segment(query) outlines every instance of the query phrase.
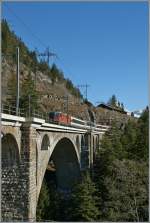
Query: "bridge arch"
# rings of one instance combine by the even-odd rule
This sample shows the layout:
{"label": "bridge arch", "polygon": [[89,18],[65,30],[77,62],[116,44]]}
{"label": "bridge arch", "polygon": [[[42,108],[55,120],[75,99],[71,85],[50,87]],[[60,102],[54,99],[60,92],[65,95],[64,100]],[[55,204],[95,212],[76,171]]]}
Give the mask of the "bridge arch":
{"label": "bridge arch", "polygon": [[22,186],[21,184],[21,189],[20,189],[18,185],[20,185],[21,181],[20,180],[22,176],[20,173],[21,173],[19,164],[21,163],[19,150],[19,146],[16,139],[12,134],[8,133],[4,135],[3,134],[2,141],[2,168],[2,215],[2,219],[5,219],[5,221],[10,221],[15,218],[14,217],[15,215],[18,216],[20,215],[19,211],[18,202],[18,196],[16,196],[17,193],[20,197],[22,193],[22,190],[21,192]]}
{"label": "bridge arch", "polygon": [[93,149],[95,152],[95,137],[93,135],[92,139],[93,145]]}
{"label": "bridge arch", "polygon": [[75,148],[74,145],[70,139],[66,138],[62,138],[56,145],[50,158],[50,160],[53,160],[56,171],[57,186],[60,188],[65,189],[69,189],[73,184],[79,178],[80,174],[80,167],[77,153]]}
{"label": "bridge arch", "polygon": [[46,133],[43,137],[41,146],[41,150],[48,150],[50,147],[50,142],[49,137]]}
{"label": "bridge arch", "polygon": [[99,136],[97,134],[96,139],[96,149],[98,149],[99,145]]}
{"label": "bridge arch", "polygon": [[84,150],[85,143],[85,139],[83,135],[81,137],[81,151]]}
{"label": "bridge arch", "polygon": [[17,141],[13,135],[9,133],[8,133],[4,135],[3,134],[2,141],[2,167],[6,167],[4,166],[10,167],[10,168],[19,164],[20,157],[19,154],[19,147]]}
{"label": "bridge arch", "polygon": [[[80,155],[77,147],[75,138],[67,137],[63,135],[55,135],[55,138],[54,136],[49,134],[49,138],[51,138],[51,139],[50,149],[45,151],[40,149],[40,141],[37,141],[37,154],[38,158],[37,163],[38,161],[37,170],[37,204],[41,188],[45,174],[47,171],[49,164],[51,165],[52,160],[57,169],[56,170],[56,178],[58,182],[58,187],[67,188],[67,183],[70,186],[68,181],[72,182],[76,179],[77,179],[80,173],[80,164],[79,166],[80,160]],[[62,179],[61,181],[62,176],[64,179],[68,173],[69,177],[66,181],[65,185],[61,185]],[[64,165],[65,172],[60,171],[61,167],[63,167]],[[75,179],[70,178],[74,175]],[[69,173],[74,172],[73,175]],[[41,138],[44,139],[44,136]],[[41,139],[41,143],[42,145],[42,141]]]}
{"label": "bridge arch", "polygon": [[89,154],[89,148],[88,144],[89,146],[89,141],[90,139],[88,134],[87,133],[83,135],[81,139],[81,166],[82,170],[87,168],[89,164],[89,158],[88,160]]}
{"label": "bridge arch", "polygon": [[80,149],[80,139],[79,135],[77,135],[76,140],[76,145],[79,152]]}

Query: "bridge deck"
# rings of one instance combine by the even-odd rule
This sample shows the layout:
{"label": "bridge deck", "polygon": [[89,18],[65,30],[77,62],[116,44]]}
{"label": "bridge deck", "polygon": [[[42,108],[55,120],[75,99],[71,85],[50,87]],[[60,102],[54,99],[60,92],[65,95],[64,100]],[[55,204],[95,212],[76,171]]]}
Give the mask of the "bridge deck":
{"label": "bridge deck", "polygon": [[80,134],[90,131],[94,134],[102,133],[100,134],[102,134],[106,132],[110,127],[105,125],[101,125],[89,126],[90,125],[72,123],[72,121],[70,125],[66,125],[50,123],[47,122],[43,119],[32,117],[31,118],[27,117],[28,118],[13,115],[7,114],[2,113],[1,115],[2,125],[11,125],[15,126],[24,123],[29,123],[37,129],[45,131],[54,131],[63,132],[82,133]]}

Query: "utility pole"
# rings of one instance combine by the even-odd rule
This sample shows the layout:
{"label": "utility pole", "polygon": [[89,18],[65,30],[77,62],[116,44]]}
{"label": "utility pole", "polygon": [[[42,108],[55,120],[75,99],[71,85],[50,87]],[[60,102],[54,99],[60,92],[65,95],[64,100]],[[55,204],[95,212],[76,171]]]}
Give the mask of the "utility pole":
{"label": "utility pole", "polygon": [[64,99],[65,103],[64,102],[65,106],[64,108],[66,108],[64,110],[67,114],[68,116],[69,108],[69,99],[68,95],[61,97]]}
{"label": "utility pole", "polygon": [[50,57],[55,56],[57,57],[58,56],[54,53],[50,52],[49,47],[47,47],[44,53],[39,53],[36,49],[36,53],[38,57],[45,57],[43,58],[47,57],[46,61],[47,65],[49,65],[49,61]]}
{"label": "utility pole", "polygon": [[47,63],[49,66],[49,61],[50,57],[55,56],[56,56],[56,54],[51,52],[50,53],[49,47],[48,47],[45,52],[46,55],[47,53]]}
{"label": "utility pole", "polygon": [[37,78],[37,62],[35,65],[35,72],[34,70],[35,74],[35,76],[34,85],[36,91]]}
{"label": "utility pole", "polygon": [[67,117],[68,119],[69,106],[69,98],[67,94],[66,98],[67,96],[66,100],[67,108]]}
{"label": "utility pole", "polygon": [[28,95],[29,103],[29,118],[31,115],[31,95]]}
{"label": "utility pole", "polygon": [[19,109],[19,80],[20,66],[19,50],[19,47],[17,47],[17,76],[16,81],[17,79],[16,90],[16,115],[18,115]]}
{"label": "utility pole", "polygon": [[78,88],[85,88],[85,97],[87,101],[87,90],[89,86],[90,88],[90,85],[86,84],[82,85],[77,85]]}
{"label": "utility pole", "polygon": [[67,113],[67,122],[68,124],[69,112],[69,98],[67,94],[66,99],[66,103],[67,109],[66,107]]}

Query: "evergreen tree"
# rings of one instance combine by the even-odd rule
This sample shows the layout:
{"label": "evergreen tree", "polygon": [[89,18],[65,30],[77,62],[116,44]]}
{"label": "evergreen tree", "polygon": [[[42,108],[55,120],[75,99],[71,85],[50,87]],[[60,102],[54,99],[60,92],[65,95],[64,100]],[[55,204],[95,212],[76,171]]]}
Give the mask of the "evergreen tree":
{"label": "evergreen tree", "polygon": [[10,32],[9,27],[6,21],[7,20],[2,20],[2,44],[3,42],[2,47],[2,53],[6,53],[8,48],[9,38],[10,34],[9,36]]}
{"label": "evergreen tree", "polygon": [[121,103],[121,108],[124,112],[124,105],[125,104]]}
{"label": "evergreen tree", "polygon": [[99,195],[102,201],[99,207],[102,213],[102,220],[107,221],[148,221],[148,153],[148,110],[146,109],[138,121],[133,120],[133,119],[128,122],[123,129],[116,128],[118,126],[113,126],[105,135],[102,140],[101,145],[101,149],[95,161],[94,170],[94,180],[96,185],[99,192]]}
{"label": "evergreen tree", "polygon": [[57,191],[58,198],[57,201],[57,205],[55,205],[55,217],[53,219],[56,221],[62,222],[60,221],[66,222],[71,221],[72,217],[72,202],[70,196],[70,194],[63,194],[63,192],[59,192]]}
{"label": "evergreen tree", "polygon": [[[31,112],[36,109],[38,108],[38,94],[35,88],[35,85],[33,79],[32,81],[31,73],[29,72],[25,80],[23,81],[21,91],[20,104],[20,108],[22,108],[27,112],[29,112],[29,105],[30,107]],[[29,104],[30,102],[30,106]]]}
{"label": "evergreen tree", "polygon": [[104,154],[104,160],[106,157],[108,161],[106,162],[109,162],[117,157],[117,158],[122,159],[126,156],[126,152],[123,147],[121,141],[123,133],[123,130],[118,127],[117,123],[113,122],[111,128],[104,136],[101,142],[101,149],[100,153],[103,157]]}
{"label": "evergreen tree", "polygon": [[111,106],[116,107],[117,103],[117,99],[115,95],[112,95],[112,96],[109,100],[107,104]]}
{"label": "evergreen tree", "polygon": [[134,151],[135,157],[138,160],[143,160],[147,162],[148,163],[149,144],[149,110],[147,107],[143,112],[141,116],[138,120],[137,127],[138,125],[137,131],[136,129],[137,133],[136,139]]}
{"label": "evergreen tree", "polygon": [[97,205],[96,194],[96,189],[94,183],[92,182],[90,177],[89,174],[85,174],[85,175],[82,180],[82,182],[76,185],[73,189],[71,197],[71,210],[73,211],[70,211],[70,221],[91,221],[98,220],[99,218],[99,213]]}
{"label": "evergreen tree", "polygon": [[66,79],[66,88],[70,90],[74,89],[73,88],[73,84],[71,80],[70,79]]}
{"label": "evergreen tree", "polygon": [[51,76],[52,84],[53,84],[58,80],[59,81],[63,81],[64,80],[64,76],[62,71],[61,71],[57,68],[56,64],[53,64],[51,68]]}
{"label": "evergreen tree", "polygon": [[120,108],[121,105],[119,101],[118,102],[118,107]]}
{"label": "evergreen tree", "polygon": [[46,74],[48,73],[48,70],[49,68],[47,63],[43,61],[41,61],[38,63],[38,67],[40,71]]}
{"label": "evergreen tree", "polygon": [[140,163],[132,160],[123,160],[121,161],[116,159],[108,166],[109,170],[109,175],[105,176],[104,183],[109,194],[109,199],[105,200],[105,207],[107,211],[107,221],[135,221],[140,222],[148,220],[148,169],[145,163],[143,162]]}
{"label": "evergreen tree", "polygon": [[51,174],[49,174],[46,170],[46,175],[44,178],[42,185],[38,202],[37,208],[36,219],[39,221],[45,221],[49,220],[50,221],[57,221],[61,220],[60,211],[61,210],[60,203],[61,198],[59,193],[57,190],[56,185],[53,178],[52,178]]}
{"label": "evergreen tree", "polygon": [[9,106],[11,106],[15,107],[16,105],[16,88],[17,84],[16,75],[13,73],[8,80],[7,89],[7,94],[8,94],[6,102],[7,104],[8,102]]}
{"label": "evergreen tree", "polygon": [[36,219],[37,221],[48,220],[49,218],[49,214],[48,210],[50,205],[49,193],[46,182],[44,181],[46,180],[44,180],[42,185],[40,195],[39,194],[39,199],[36,211]]}
{"label": "evergreen tree", "polygon": [[135,155],[135,144],[137,136],[137,130],[138,126],[136,122],[133,120],[129,120],[125,126],[124,131],[123,129],[123,133],[121,137],[121,141],[123,148],[126,153],[126,156],[123,158],[134,159]]}

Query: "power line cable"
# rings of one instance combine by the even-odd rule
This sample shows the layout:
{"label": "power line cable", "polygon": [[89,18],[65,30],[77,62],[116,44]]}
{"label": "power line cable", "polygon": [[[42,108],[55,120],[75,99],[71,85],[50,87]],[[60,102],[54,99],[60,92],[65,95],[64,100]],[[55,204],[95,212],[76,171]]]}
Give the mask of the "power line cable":
{"label": "power line cable", "polygon": [[[29,26],[15,13],[9,6],[4,4],[5,7],[11,12],[12,12],[12,13],[19,21],[21,23],[25,26],[28,31],[28,33],[29,31],[31,35],[38,40],[41,45],[47,48],[46,44],[42,41],[41,42],[41,38],[40,40],[39,38],[31,29],[30,27],[29,29]],[[57,55],[57,59],[60,60],[64,67],[67,72],[67,73],[71,73],[72,72],[68,72],[68,67],[66,70],[66,67],[62,59],[63,58],[58,58],[58,57]]]}
{"label": "power line cable", "polygon": [[7,7],[4,3],[4,5],[17,19],[22,25],[23,23],[24,28],[25,26],[26,28],[31,35],[38,40],[38,41],[42,46],[47,47],[45,43],[34,33],[36,32],[33,32],[31,28],[16,14],[7,4]]}
{"label": "power line cable", "polygon": [[[19,21],[22,25],[23,23],[23,25],[27,30],[30,34],[31,36],[38,40],[39,43],[46,48],[46,51],[45,51],[47,55],[48,59],[47,59],[48,61],[47,62],[49,63],[49,59],[51,56],[55,56],[57,59],[58,57],[55,53],[51,53],[49,50],[49,46],[48,48],[45,43],[35,34],[32,30],[19,16],[8,6],[4,5],[17,19],[17,21]],[[35,46],[34,48],[36,49]]]}
{"label": "power line cable", "polygon": [[[12,10],[9,6],[4,4],[4,5],[17,19],[22,25],[23,23],[24,28],[25,26],[26,28],[32,37],[36,38],[40,44],[46,48],[47,48],[46,44],[38,37],[26,23]],[[63,64],[63,66],[69,75],[70,74],[73,73],[69,71],[71,70],[68,70],[68,65],[67,68],[65,64],[62,59],[63,58],[58,57],[55,53],[56,58]]]}

